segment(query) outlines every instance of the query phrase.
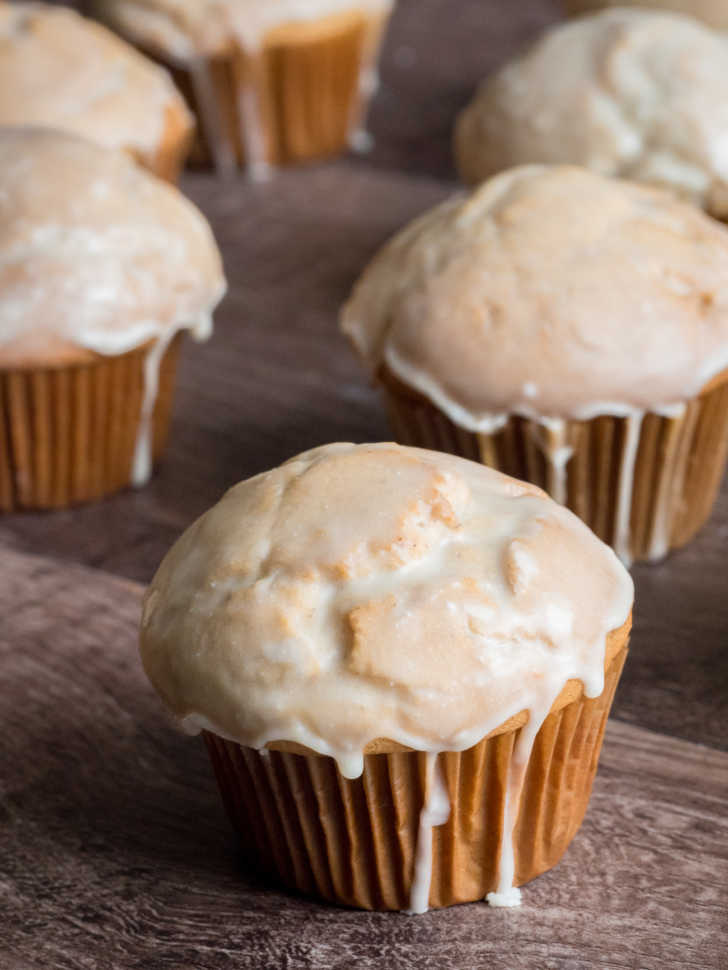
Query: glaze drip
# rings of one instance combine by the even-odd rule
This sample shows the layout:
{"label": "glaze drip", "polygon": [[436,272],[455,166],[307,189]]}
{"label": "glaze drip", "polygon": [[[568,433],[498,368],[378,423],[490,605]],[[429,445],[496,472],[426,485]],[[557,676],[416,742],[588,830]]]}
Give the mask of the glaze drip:
{"label": "glaze drip", "polygon": [[0,248],[0,348],[5,366],[57,366],[60,359],[82,364],[98,355],[116,356],[150,344],[146,377],[148,410],[155,392],[157,362],[174,335],[185,328],[202,340],[211,332],[211,312],[226,290],[219,253],[205,218],[176,189],[149,175],[125,156],[68,134],[48,129],[8,127],[0,130],[0,216],[4,232]]}
{"label": "glaze drip", "polygon": [[429,907],[429,896],[432,879],[433,849],[433,828],[443,824],[448,820],[450,813],[450,802],[438,760],[439,755],[435,752],[427,752],[426,759],[425,796],[419,819],[419,827],[408,913],[414,915],[426,912]]}
{"label": "glaze drip", "polygon": [[512,829],[532,740],[567,683],[578,680],[589,698],[602,693],[608,633],[621,627],[630,613],[632,581],[615,556],[572,514],[535,488],[454,456],[391,445],[336,445],[313,450],[234,488],[180,539],[162,564],[145,598],[141,643],[144,669],[173,712],[190,728],[202,728],[257,750],[283,741],[335,759],[343,776],[361,775],[365,754],[402,746],[427,755],[410,910],[419,911],[427,905],[432,862],[432,829],[445,822],[449,808],[437,752],[466,750],[526,711],[509,781],[499,894],[512,876]]}

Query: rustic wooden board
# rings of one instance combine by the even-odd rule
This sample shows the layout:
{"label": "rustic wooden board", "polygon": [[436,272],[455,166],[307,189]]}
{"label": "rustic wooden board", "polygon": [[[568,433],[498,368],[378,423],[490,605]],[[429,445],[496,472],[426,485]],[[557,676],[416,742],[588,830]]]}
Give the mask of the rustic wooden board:
{"label": "rustic wooden board", "polygon": [[418,968],[507,966],[511,968],[725,968],[728,949],[728,754],[617,722],[611,722],[587,821],[559,867],[527,887],[521,911],[495,911],[478,903],[416,917],[347,911],[276,891],[245,870],[224,817],[201,742],[175,733],[143,676],[135,649],[141,587],[80,566],[6,552],[3,557],[0,611],[6,620],[0,632],[2,808],[0,819],[0,966],[9,970],[44,968],[269,968]]}

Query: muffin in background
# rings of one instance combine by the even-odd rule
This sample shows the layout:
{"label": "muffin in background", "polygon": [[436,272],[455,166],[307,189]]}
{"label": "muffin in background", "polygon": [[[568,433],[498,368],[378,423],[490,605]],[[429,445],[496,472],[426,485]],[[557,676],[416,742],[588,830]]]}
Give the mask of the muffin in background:
{"label": "muffin in background", "polygon": [[367,140],[363,124],[369,100],[376,88],[378,52],[394,0],[222,0],[93,0],[92,9],[101,20],[170,68],[198,116],[197,159],[210,160],[224,174],[243,164],[253,177],[264,177],[272,166],[330,156]]}
{"label": "muffin in background", "polygon": [[721,30],[728,30],[728,2],[724,0],[618,0],[612,4],[607,0],[563,0],[563,6],[567,13],[578,14],[611,7],[640,7],[666,10],[689,15]]}
{"label": "muffin in background", "polygon": [[131,46],[94,21],[86,19],[68,8],[38,3],[8,3],[0,0],[0,125],[29,125],[60,128],[112,149],[124,150],[157,176],[175,182],[191,146],[194,123],[187,106],[165,70],[142,56]]}
{"label": "muffin in background", "polygon": [[419,218],[386,244],[361,277],[342,313],[342,328],[383,388],[395,435],[401,443],[437,448],[477,460],[541,486],[576,513],[628,563],[631,559],[658,559],[693,536],[710,514],[723,472],[728,444],[728,229],[668,193],[571,167],[523,166],[494,177],[468,196],[458,195]]}
{"label": "muffin in background", "polygon": [[0,510],[52,508],[95,499],[131,484],[144,484],[166,441],[180,333],[187,329],[201,340],[210,333],[211,312],[225,291],[220,256],[206,220],[175,188],[144,171],[127,156],[55,129],[0,127]]}
{"label": "muffin in background", "polygon": [[144,599],[140,651],[146,672],[165,703],[187,729],[203,731],[228,811],[254,864],[291,887],[349,906],[416,911],[484,898],[494,905],[518,905],[519,886],[556,864],[576,832],[586,809],[611,701],[627,650],[633,593],[630,577],[614,555],[578,519],[534,487],[457,457],[389,444],[333,444],[312,450],[236,486],[184,533],[163,561]]}
{"label": "muffin in background", "polygon": [[456,125],[455,152],[458,169],[466,182],[475,184],[512,166],[534,163],[582,165],[602,174],[634,179],[670,189],[719,218],[728,219],[728,37],[689,17],[662,11],[614,9],[550,28],[529,50],[484,81],[471,103],[462,112]]}

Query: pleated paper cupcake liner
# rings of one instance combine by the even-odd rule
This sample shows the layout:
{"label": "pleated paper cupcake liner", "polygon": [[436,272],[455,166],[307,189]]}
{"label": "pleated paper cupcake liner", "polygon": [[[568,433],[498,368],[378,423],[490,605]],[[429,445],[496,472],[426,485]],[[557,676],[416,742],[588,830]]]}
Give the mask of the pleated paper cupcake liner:
{"label": "pleated paper cupcake liner", "polygon": [[180,117],[177,112],[172,109],[167,109],[164,134],[155,152],[151,154],[139,151],[130,151],[136,162],[164,181],[174,184],[178,182],[181,171],[190,152],[194,137],[194,129],[190,129],[184,116]]}
{"label": "pleated paper cupcake liner", "polygon": [[[97,499],[130,485],[144,392],[144,364],[149,348],[143,347],[123,355],[99,359],[82,365],[53,368],[24,368],[0,370],[0,511],[58,508]],[[170,345],[160,363],[159,386],[152,421],[152,457],[157,459],[165,446],[170,421],[179,336]]]}
{"label": "pleated paper cupcake liner", "polygon": [[[333,758],[274,750],[256,751],[207,732],[205,738],[226,807],[252,866],[287,886],[340,904],[372,910],[406,910],[410,905],[421,810],[427,797],[427,755],[421,752],[397,751],[366,756],[363,776],[352,780],[342,777]],[[537,735],[527,766],[514,830],[515,882],[520,886],[557,864],[581,824],[588,803],[608,715],[627,651],[623,647],[608,666],[603,693],[596,699],[581,697],[548,716]],[[479,899],[496,889],[503,836],[504,803],[518,729],[490,736],[467,751],[440,753],[438,763],[452,805],[448,822],[432,830],[432,873],[428,905],[436,908]]]}
{"label": "pleated paper cupcake liner", "polygon": [[343,151],[363,120],[376,76],[376,63],[386,19],[368,17],[358,12],[329,18],[319,24],[288,25],[285,29],[270,32],[259,55],[251,56],[242,51],[198,60],[189,69],[167,64],[198,117],[198,138],[192,155],[195,162],[213,162],[218,171],[230,171],[239,165],[257,166],[286,164],[330,156]]}
{"label": "pleated paper cupcake liner", "polygon": [[[717,494],[728,454],[728,382],[724,382],[687,403],[681,416],[667,417],[652,412],[630,417],[601,416],[587,421],[564,421],[558,432],[536,421],[513,416],[495,433],[473,433],[453,423],[442,411],[386,373],[382,377],[392,429],[399,443],[450,452],[485,464],[514,477],[535,483],[580,516],[601,539],[612,546],[625,561],[660,559],[667,552],[688,542],[708,519]],[[563,444],[571,455],[563,465],[548,458]]]}

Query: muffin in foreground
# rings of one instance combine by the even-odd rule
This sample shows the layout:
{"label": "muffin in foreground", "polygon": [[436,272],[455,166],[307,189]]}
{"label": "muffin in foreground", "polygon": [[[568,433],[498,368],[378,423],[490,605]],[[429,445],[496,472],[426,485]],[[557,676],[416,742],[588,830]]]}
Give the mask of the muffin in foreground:
{"label": "muffin in foreground", "polygon": [[728,231],[719,223],[666,193],[570,167],[526,166],[499,175],[468,196],[456,196],[415,221],[385,246],[362,276],[342,314],[342,327],[383,387],[396,436],[403,443],[438,448],[478,460],[541,486],[585,520],[624,559],[656,559],[689,540],[708,517],[721,480],[728,446]]}
{"label": "muffin in foreground", "polygon": [[112,149],[124,150],[159,177],[175,182],[190,147],[194,128],[192,116],[166,71],[144,58],[131,46],[100,25],[82,17],[70,9],[38,3],[9,3],[0,1],[0,125],[30,125],[60,128]]}
{"label": "muffin in foreground", "polygon": [[585,166],[605,175],[619,176],[668,188],[720,218],[728,218],[728,37],[684,15],[645,10],[615,9],[550,28],[531,49],[486,80],[456,122],[455,153],[463,180],[473,184],[513,166],[534,163],[565,163]]}
{"label": "muffin in foreground", "polygon": [[0,510],[58,507],[97,498],[128,485],[145,483],[165,441],[170,414],[176,356],[181,332],[190,329],[200,340],[210,333],[212,310],[225,291],[220,256],[205,218],[174,187],[148,174],[127,156],[57,130],[0,127]]}
{"label": "muffin in foreground", "polygon": [[568,13],[582,13],[612,7],[635,7],[654,8],[688,14],[718,29],[728,30],[728,0],[617,0],[613,3],[608,0],[563,0],[563,6]]}
{"label": "muffin in foreground", "polygon": [[263,177],[272,165],[309,160],[340,153],[349,144],[362,144],[367,137],[362,127],[368,103],[376,87],[378,52],[394,0],[180,0],[94,0],[92,7],[103,21],[170,68],[198,116],[197,158],[212,160],[219,172],[229,172],[244,164],[252,177]]}
{"label": "muffin in foreground", "polygon": [[416,911],[485,898],[495,905],[517,905],[521,885],[556,864],[581,823],[587,804],[611,701],[626,654],[633,593],[631,579],[614,554],[576,518],[536,488],[457,457],[389,444],[333,444],[308,452],[233,488],[182,536],[163,561],[144,599],[140,649],[146,673],[169,708],[191,730],[203,730],[228,812],[253,863],[290,886],[349,906]]}

